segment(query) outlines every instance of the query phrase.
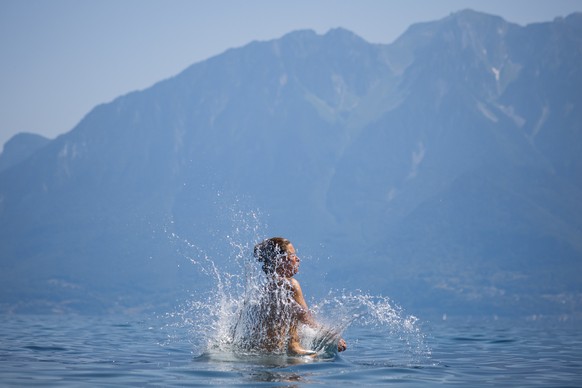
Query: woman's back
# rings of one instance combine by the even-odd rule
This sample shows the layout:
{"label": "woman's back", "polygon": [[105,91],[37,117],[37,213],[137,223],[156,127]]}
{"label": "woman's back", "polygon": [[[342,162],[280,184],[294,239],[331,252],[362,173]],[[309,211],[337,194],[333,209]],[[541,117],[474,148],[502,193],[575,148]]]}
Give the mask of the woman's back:
{"label": "woman's back", "polygon": [[286,279],[270,279],[266,284],[246,301],[241,309],[239,319],[233,330],[233,341],[236,346],[243,347],[247,351],[264,351],[278,353],[286,353],[290,336],[295,335],[297,323],[297,305],[292,296],[292,287]]}

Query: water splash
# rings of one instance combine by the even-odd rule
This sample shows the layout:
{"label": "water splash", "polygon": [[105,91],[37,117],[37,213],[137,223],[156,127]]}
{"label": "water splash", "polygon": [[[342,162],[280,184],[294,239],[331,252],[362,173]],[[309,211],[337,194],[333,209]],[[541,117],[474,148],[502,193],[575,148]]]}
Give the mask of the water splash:
{"label": "water splash", "polygon": [[[264,355],[264,343],[268,337],[263,323],[265,319],[264,298],[269,282],[251,253],[254,245],[265,237],[258,212],[232,211],[233,231],[222,240],[228,247],[228,254],[212,255],[187,240],[174,234],[170,235],[180,246],[180,252],[206,279],[210,286],[193,291],[192,295],[175,311],[165,316],[171,323],[167,326],[176,330],[175,334],[168,334],[168,341],[177,340],[178,329],[186,329],[195,356],[206,354],[228,356]],[[409,364],[422,364],[430,358],[430,348],[415,316],[406,314],[387,297],[370,295],[360,291],[334,290],[320,300],[311,299],[309,305],[311,314],[319,325],[315,328],[300,326],[301,345],[316,352],[320,358],[336,357],[338,340],[344,335],[348,337],[349,350],[355,352],[365,346],[363,339],[349,337],[351,329],[364,327],[375,336],[385,338],[388,349],[402,362]],[[287,331],[292,319],[285,305],[276,312],[284,327]],[[273,347],[271,354],[285,355],[284,349]],[[285,301],[290,299],[288,295],[278,295],[274,300]]]}
{"label": "water splash", "polygon": [[[408,365],[423,364],[431,358],[431,350],[427,343],[427,338],[421,327],[419,319],[413,315],[407,315],[403,309],[387,297],[367,294],[359,290],[354,291],[340,290],[331,291],[322,301],[311,306],[312,310],[319,320],[331,326],[335,331],[349,335],[350,330],[358,328],[366,328],[365,333],[371,333],[375,337],[384,339],[387,346],[385,350],[394,355],[393,360]],[[365,342],[356,338],[351,344],[350,348],[357,352],[366,346]]]}

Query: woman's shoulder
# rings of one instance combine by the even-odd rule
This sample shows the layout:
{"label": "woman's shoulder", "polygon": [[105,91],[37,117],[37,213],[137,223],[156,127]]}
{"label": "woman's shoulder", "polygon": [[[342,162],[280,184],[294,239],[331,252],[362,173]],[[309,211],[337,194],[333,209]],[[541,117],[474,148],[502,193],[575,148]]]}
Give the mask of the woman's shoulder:
{"label": "woman's shoulder", "polygon": [[299,281],[294,278],[288,278],[287,280],[294,291],[295,290],[300,290],[301,288],[299,282]]}
{"label": "woman's shoulder", "polygon": [[292,278],[285,278],[281,277],[276,279],[275,279],[271,282],[268,284],[267,288],[270,290],[282,289],[293,290],[300,289],[299,283],[296,279]]}
{"label": "woman's shoulder", "polygon": [[296,291],[301,289],[299,283],[296,279],[292,278],[279,278],[275,284],[277,285],[277,288],[281,288],[286,289],[292,291]]}

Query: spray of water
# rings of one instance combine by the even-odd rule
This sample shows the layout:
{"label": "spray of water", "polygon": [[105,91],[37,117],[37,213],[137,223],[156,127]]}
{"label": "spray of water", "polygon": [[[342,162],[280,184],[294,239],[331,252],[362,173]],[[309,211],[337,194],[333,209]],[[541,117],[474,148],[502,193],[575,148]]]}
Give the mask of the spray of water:
{"label": "spray of water", "polygon": [[[293,317],[285,303],[290,300],[289,295],[266,295],[265,290],[269,289],[269,281],[252,255],[253,246],[264,238],[263,229],[258,212],[232,211],[233,224],[232,233],[226,235],[225,242],[230,251],[226,260],[213,256],[194,244],[174,234],[170,235],[180,246],[180,252],[206,278],[209,287],[195,290],[187,301],[176,310],[165,317],[173,321],[168,326],[186,328],[195,355],[209,354],[234,355],[265,355],[266,350],[272,355],[285,356],[285,347],[268,344],[273,341],[264,322],[272,322],[274,313],[283,333],[289,330]],[[321,358],[336,357],[338,339],[345,334],[349,334],[350,328],[363,327],[386,340],[387,345],[395,353],[408,355],[408,363],[422,362],[430,356],[430,350],[425,343],[425,337],[419,327],[417,317],[407,315],[388,298],[381,296],[373,296],[360,291],[334,290],[321,300],[310,300],[310,311],[317,323],[317,327],[299,326],[299,333],[303,348],[313,350]],[[357,349],[360,342],[357,338],[350,338],[350,350]],[[267,297],[278,302],[279,306],[273,310],[272,303],[264,303]],[[286,292],[279,288],[277,292]]]}

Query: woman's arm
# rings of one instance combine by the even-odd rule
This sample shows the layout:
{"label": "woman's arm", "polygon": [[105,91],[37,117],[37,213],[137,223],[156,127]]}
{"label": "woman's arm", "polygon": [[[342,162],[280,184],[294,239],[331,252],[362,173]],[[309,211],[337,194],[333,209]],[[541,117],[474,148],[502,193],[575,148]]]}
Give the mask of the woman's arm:
{"label": "woman's arm", "polygon": [[[292,287],[293,295],[293,299],[298,303],[301,308],[299,314],[298,314],[301,322],[315,328],[319,327],[311,315],[308,308],[303,295],[299,282],[295,279],[291,277],[290,282]],[[341,352],[347,350],[347,345],[344,339],[340,338],[338,342],[338,351]]]}
{"label": "woman's arm", "polygon": [[291,282],[292,290],[292,295],[294,300],[300,307],[298,314],[299,320],[303,323],[316,328],[317,325],[310,313],[308,307],[306,303],[299,283],[296,279],[292,278],[288,280]]}

